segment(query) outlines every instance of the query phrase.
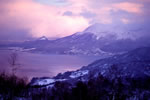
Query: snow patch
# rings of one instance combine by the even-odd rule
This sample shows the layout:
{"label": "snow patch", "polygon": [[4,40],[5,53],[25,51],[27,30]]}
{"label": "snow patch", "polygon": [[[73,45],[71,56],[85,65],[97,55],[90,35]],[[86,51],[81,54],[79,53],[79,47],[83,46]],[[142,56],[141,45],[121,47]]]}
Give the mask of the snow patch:
{"label": "snow patch", "polygon": [[36,85],[41,85],[39,86],[46,85],[53,84],[58,81],[65,81],[67,79],[39,79],[37,80],[36,81],[36,82],[32,84],[33,86]]}
{"label": "snow patch", "polygon": [[55,80],[53,79],[37,79],[39,80],[35,80],[37,81],[31,85],[45,85],[50,84],[55,82]]}
{"label": "snow patch", "polygon": [[145,75],[150,76],[150,71],[148,72],[144,72]]}
{"label": "snow patch", "polygon": [[31,48],[27,49],[22,49],[22,51],[29,51],[37,49],[35,48]]}
{"label": "snow patch", "polygon": [[73,78],[77,78],[85,75],[89,73],[89,71],[87,70],[83,70],[81,71],[74,72],[68,77]]}
{"label": "snow patch", "polygon": [[43,36],[38,39],[39,40],[49,40],[44,36]]}

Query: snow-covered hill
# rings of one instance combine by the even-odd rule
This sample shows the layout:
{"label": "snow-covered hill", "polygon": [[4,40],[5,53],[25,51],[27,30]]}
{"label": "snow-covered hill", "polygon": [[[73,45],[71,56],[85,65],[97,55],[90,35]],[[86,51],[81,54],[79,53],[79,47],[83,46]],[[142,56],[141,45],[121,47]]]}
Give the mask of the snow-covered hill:
{"label": "snow-covered hill", "polygon": [[92,63],[87,66],[85,66],[80,69],[76,71],[66,72],[62,74],[58,74],[56,77],[50,78],[35,78],[32,80],[30,85],[34,86],[35,85],[40,85],[44,84],[44,86],[53,85],[55,82],[60,81],[66,81],[72,83],[72,84],[78,81],[87,81],[91,78],[95,78],[99,75],[102,75],[108,78],[112,79],[116,77],[124,77],[137,78],[141,78],[150,77],[150,57],[149,50],[150,52],[150,47],[142,47],[144,48],[139,48],[124,54],[119,55],[115,55],[115,56],[103,59],[98,60]]}

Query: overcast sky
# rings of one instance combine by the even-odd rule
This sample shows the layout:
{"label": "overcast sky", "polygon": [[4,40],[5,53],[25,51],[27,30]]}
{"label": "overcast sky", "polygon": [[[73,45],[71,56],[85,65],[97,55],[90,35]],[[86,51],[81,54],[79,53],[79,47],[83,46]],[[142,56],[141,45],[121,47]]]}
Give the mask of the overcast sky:
{"label": "overcast sky", "polygon": [[38,37],[42,36],[53,37],[60,37],[69,35],[79,31],[82,31],[90,25],[96,23],[110,24],[120,22],[124,24],[137,24],[146,26],[150,26],[149,22],[150,12],[150,0],[0,0],[0,39],[3,40],[19,40],[28,39],[32,37]]}

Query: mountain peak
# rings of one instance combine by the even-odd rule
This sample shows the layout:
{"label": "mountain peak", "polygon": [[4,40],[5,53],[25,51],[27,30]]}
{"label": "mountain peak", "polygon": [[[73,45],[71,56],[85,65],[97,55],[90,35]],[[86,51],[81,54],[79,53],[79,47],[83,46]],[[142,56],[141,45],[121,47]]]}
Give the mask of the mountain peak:
{"label": "mountain peak", "polygon": [[105,37],[109,35],[113,35],[116,36],[117,39],[130,39],[134,40],[140,37],[142,32],[143,33],[144,33],[141,26],[137,26],[130,24],[126,24],[118,23],[106,24],[96,23],[91,25],[82,32],[85,33],[89,32],[94,34],[98,36],[99,37]]}
{"label": "mountain peak", "polygon": [[41,36],[43,37],[38,38],[38,40],[47,40],[49,39],[45,36]]}

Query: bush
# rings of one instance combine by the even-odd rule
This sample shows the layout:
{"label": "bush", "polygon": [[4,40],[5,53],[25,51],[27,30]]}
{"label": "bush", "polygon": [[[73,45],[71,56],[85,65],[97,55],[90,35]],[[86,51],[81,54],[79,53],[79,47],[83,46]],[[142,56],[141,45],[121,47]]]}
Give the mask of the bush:
{"label": "bush", "polygon": [[6,75],[6,73],[1,73],[0,76],[0,93],[4,99],[4,100],[7,99],[5,100],[10,99],[12,99],[19,96],[24,96],[24,90],[26,89],[27,85],[27,79],[25,78],[19,78],[15,75],[14,74],[12,75]]}

